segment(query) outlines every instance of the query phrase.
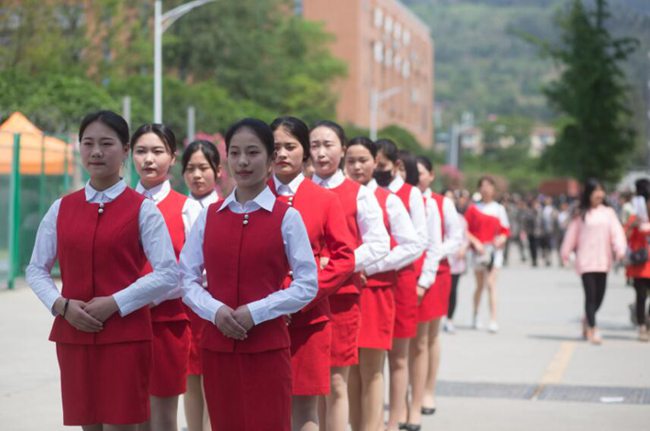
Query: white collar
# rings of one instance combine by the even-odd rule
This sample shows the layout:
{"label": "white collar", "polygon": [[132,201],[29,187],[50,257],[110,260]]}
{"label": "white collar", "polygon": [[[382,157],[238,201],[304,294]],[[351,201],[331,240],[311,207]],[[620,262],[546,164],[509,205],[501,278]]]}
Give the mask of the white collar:
{"label": "white collar", "polygon": [[422,192],[422,193],[424,197],[429,198],[431,197],[433,192],[432,191],[429,187]]}
{"label": "white collar", "polygon": [[245,202],[243,205],[237,201],[235,194],[236,188],[230,193],[221,206],[218,211],[222,210],[226,207],[231,207],[233,206],[245,209],[249,208],[252,209],[262,208],[270,212],[272,211],[276,199],[274,194],[273,194],[267,185],[252,201]]}
{"label": "white collar", "polygon": [[191,199],[196,201],[200,204],[202,208],[205,208],[211,204],[217,202],[219,198],[217,193],[215,189],[212,192],[208,194],[201,198],[198,198],[194,197],[190,192],[189,196]]}
{"label": "white collar", "polygon": [[165,180],[165,181],[149,189],[145,188],[139,180],[135,190],[139,193],[151,198],[156,204],[162,201],[167,197],[171,190],[171,186],[169,180]]}
{"label": "white collar", "polygon": [[316,174],[314,174],[312,180],[317,184],[329,189],[338,187],[344,182],[345,178],[344,174],[343,174],[342,170],[338,169],[333,175],[328,178],[323,179]]}
{"label": "white collar", "polygon": [[366,185],[366,186],[370,191],[374,192],[378,187],[378,185],[375,179],[373,177]]}
{"label": "white collar", "polygon": [[127,188],[126,184],[122,178],[117,183],[110,187],[102,191],[98,191],[91,186],[90,181],[87,182],[84,188],[85,192],[86,201],[90,202],[94,200],[102,200],[102,197],[106,197],[109,202],[115,199]]}
{"label": "white collar", "polygon": [[397,173],[394,178],[389,185],[388,188],[391,192],[395,193],[397,192],[402,188],[405,183],[401,176]]}
{"label": "white collar", "polygon": [[299,173],[294,179],[287,184],[282,183],[274,173],[273,175],[273,179],[276,191],[280,194],[280,187],[285,187],[289,189],[291,195],[295,195],[299,187],[305,178],[303,173]]}

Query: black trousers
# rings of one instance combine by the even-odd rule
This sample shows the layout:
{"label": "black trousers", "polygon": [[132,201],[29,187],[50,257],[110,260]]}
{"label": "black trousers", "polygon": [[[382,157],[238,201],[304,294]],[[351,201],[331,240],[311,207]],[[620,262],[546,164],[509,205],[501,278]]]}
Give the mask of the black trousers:
{"label": "black trousers", "polygon": [[461,274],[451,274],[451,290],[449,300],[449,304],[447,317],[450,321],[453,317],[455,311],[457,300],[457,288],[459,280]]}
{"label": "black trousers", "polygon": [[[643,325],[647,321],[647,317],[645,313],[645,305],[648,293],[648,289],[650,289],[650,278],[634,278],[634,286],[636,293],[636,312],[637,322],[639,326]],[[650,305],[648,309],[648,313],[650,316]]]}
{"label": "black trousers", "polygon": [[595,315],[602,304],[605,294],[606,287],[607,273],[601,272],[592,272],[590,273],[583,273],[581,277],[585,294],[585,313],[589,327],[594,328],[596,325]]}
{"label": "black trousers", "polygon": [[538,253],[537,255],[539,244],[539,237],[536,236],[531,234],[528,234],[529,251],[530,251],[531,258],[531,262],[533,266],[537,266],[537,259]]}

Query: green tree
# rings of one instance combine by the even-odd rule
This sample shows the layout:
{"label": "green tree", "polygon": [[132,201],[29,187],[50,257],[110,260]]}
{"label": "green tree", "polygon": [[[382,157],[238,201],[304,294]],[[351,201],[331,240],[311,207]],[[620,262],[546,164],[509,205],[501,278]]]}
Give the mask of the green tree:
{"label": "green tree", "polygon": [[545,94],[553,108],[562,116],[562,124],[557,143],[544,153],[544,162],[558,173],[572,175],[582,180],[592,176],[607,181],[616,181],[620,176],[634,147],[634,132],[630,125],[630,111],[628,107],[628,87],[621,66],[639,43],[632,38],[613,38],[604,24],[610,16],[606,0],[596,0],[594,10],[588,10],[581,0],[574,0],[566,12],[558,16],[557,23],[561,32],[561,43],[557,45],[536,41],[543,51],[555,61],[560,71],[559,77],[545,88]]}

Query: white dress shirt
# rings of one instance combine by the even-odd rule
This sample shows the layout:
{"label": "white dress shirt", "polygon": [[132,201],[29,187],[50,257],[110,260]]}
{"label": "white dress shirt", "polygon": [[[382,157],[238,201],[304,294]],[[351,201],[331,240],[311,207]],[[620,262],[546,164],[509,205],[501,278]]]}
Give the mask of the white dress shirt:
{"label": "white dress shirt", "polygon": [[[290,207],[285,213],[281,226],[284,249],[290,267],[293,272],[293,280],[288,288],[279,290],[262,299],[246,304],[256,325],[275,318],[297,312],[313,299],[318,289],[316,264],[305,226],[298,211]],[[184,294],[184,302],[203,318],[214,323],[217,311],[224,305],[201,286],[204,268],[203,243],[208,209],[204,209],[197,220],[181,253],[180,263]],[[267,186],[263,191],[252,200],[241,204],[236,200],[234,189],[217,211],[221,211],[227,207],[236,214],[249,213],[260,210],[272,211],[276,198]]]}
{"label": "white dress shirt", "polygon": [[201,198],[196,198],[191,192],[188,197],[193,200],[197,202],[201,207],[202,208],[206,208],[213,203],[217,202],[219,199],[219,197],[215,189],[212,192],[208,194]]}
{"label": "white dress shirt", "polygon": [[[361,271],[372,264],[387,256],[390,251],[390,238],[383,222],[383,213],[373,192],[369,190],[366,186],[361,185],[357,197],[357,214],[356,219],[362,241],[361,245],[355,249],[355,272]],[[324,179],[315,174],[312,179],[317,184],[327,189],[332,189],[338,187],[346,180],[341,170],[337,170],[331,177]]]}
{"label": "white dress shirt", "polygon": [[[152,201],[145,199],[141,205],[138,218],[141,243],[146,256],[153,268],[152,272],[138,279],[132,284],[113,295],[119,309],[120,316],[124,316],[152,302],[177,286],[179,278],[178,267],[168,231],[161,213]],[[26,278],[29,285],[46,307],[54,314],[53,305],[61,295],[50,274],[57,255],[57,222],[61,199],[57,199],[48,210],[39,227],[30,263],[26,270]],[[117,183],[104,191],[97,191],[88,182],[85,187],[86,201],[90,203],[107,203],[117,198],[127,187],[125,181],[121,180]]]}
{"label": "white dress shirt", "polygon": [[442,238],[441,231],[441,220],[437,203],[434,199],[427,199],[427,217],[426,224],[428,231],[428,240],[425,258],[423,265],[422,272],[418,280],[418,286],[428,289],[435,281],[441,255]]}
{"label": "white dress shirt", "polygon": [[[390,234],[397,244],[389,253],[386,257],[366,267],[366,274],[369,275],[400,269],[413,262],[421,255],[420,242],[407,210],[399,197],[391,193],[387,196],[386,205],[386,211],[388,215],[390,230]],[[367,184],[368,189],[374,193],[378,186],[374,179]]]}
{"label": "white dress shirt", "polygon": [[452,200],[444,196],[443,200],[444,234],[440,250],[441,255],[440,260],[451,257],[459,251],[464,242],[465,232],[465,228],[461,221],[455,205]]}
{"label": "white dress shirt", "polygon": [[[188,238],[191,228],[198,217],[202,209],[201,205],[193,199],[187,199],[182,208],[181,216],[183,221],[185,238]],[[167,197],[171,190],[170,180],[166,180],[160,184],[147,190],[139,181],[136,187],[136,192],[143,194],[146,198],[151,200],[157,205]],[[165,301],[182,297],[183,294],[181,281],[179,276],[179,281],[177,287],[167,292],[163,295],[153,301],[153,305],[158,305]]]}
{"label": "white dress shirt", "polygon": [[[424,200],[422,194],[417,187],[412,187],[409,197],[409,214],[417,233],[420,245],[420,253],[424,252],[427,246],[427,219]],[[400,175],[396,175],[392,182],[388,185],[388,190],[396,194],[404,185],[405,183]]]}
{"label": "white dress shirt", "polygon": [[304,180],[305,179],[304,175],[301,173],[292,180],[287,184],[282,183],[274,173],[273,180],[277,194],[281,196],[293,196],[296,194],[299,187]]}

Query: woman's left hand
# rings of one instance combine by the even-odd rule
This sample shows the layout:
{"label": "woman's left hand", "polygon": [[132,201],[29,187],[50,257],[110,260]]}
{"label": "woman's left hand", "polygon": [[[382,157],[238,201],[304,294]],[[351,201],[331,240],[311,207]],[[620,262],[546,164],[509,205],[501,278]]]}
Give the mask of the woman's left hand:
{"label": "woman's left hand", "polygon": [[112,296],[105,296],[103,297],[96,297],[87,303],[84,309],[84,311],[99,321],[104,322],[116,312],[120,309]]}

